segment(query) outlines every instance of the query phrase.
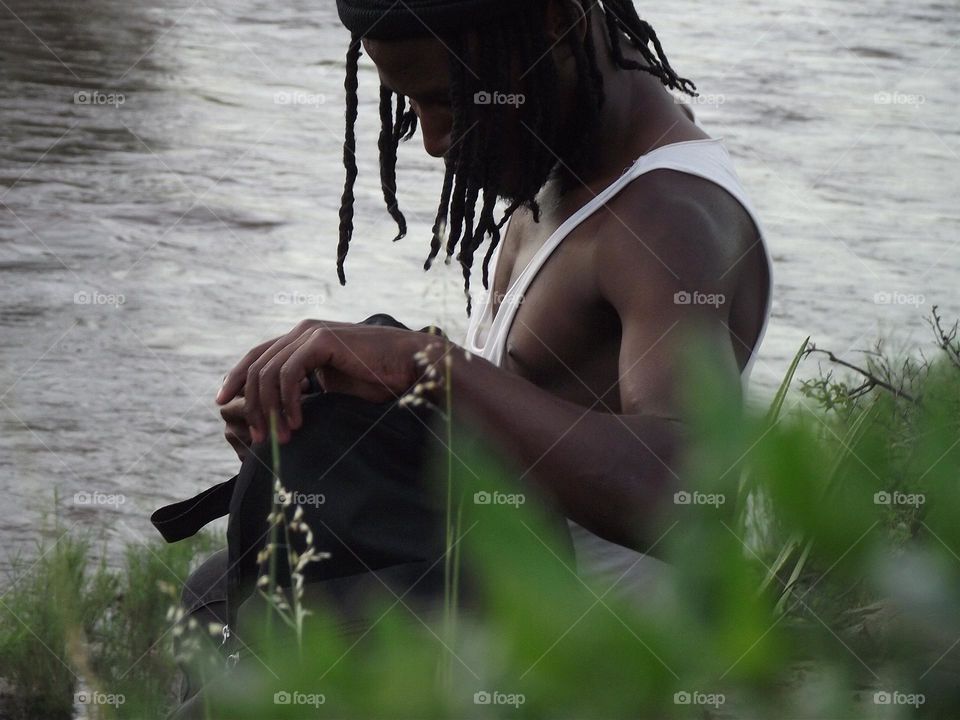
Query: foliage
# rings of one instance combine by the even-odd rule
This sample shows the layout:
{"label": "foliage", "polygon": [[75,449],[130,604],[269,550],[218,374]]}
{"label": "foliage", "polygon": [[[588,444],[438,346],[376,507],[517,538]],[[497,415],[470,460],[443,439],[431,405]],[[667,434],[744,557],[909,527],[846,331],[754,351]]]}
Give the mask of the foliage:
{"label": "foliage", "polygon": [[[633,599],[581,580],[538,502],[477,504],[475,493],[530,494],[480,443],[449,426],[452,454],[437,471],[448,505],[448,553],[464,566],[456,592],[473,587],[469,609],[426,611],[386,592],[369,600],[370,628],[346,633],[334,613],[315,606],[294,632],[284,622],[246,629],[238,665],[211,683],[204,697],[208,717],[464,718],[813,717],[831,718],[960,717],[957,641],[960,631],[960,528],[953,518],[960,503],[960,366],[956,335],[934,314],[938,356],[894,361],[877,348],[861,368],[848,363],[841,378],[830,369],[791,392],[793,373],[812,357],[832,357],[805,342],[767,413],[741,411],[735,390],[715,381],[708,366],[692,366],[689,423],[697,442],[678,471],[678,497],[665,505],[655,555],[667,563],[650,593]],[[7,592],[2,605],[22,621],[0,626],[0,673],[14,686],[25,716],[66,717],[73,672],[104,691],[125,693],[126,704],[102,710],[120,717],[158,717],[166,709],[173,668],[158,581],[181,579],[198,547],[132,548],[121,574],[88,561],[90,544],[64,537]]]}

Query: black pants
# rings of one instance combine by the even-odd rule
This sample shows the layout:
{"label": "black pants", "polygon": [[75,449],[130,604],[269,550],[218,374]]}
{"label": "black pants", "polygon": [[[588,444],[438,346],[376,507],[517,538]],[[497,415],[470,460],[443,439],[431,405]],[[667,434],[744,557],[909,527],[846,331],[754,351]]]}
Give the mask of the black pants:
{"label": "black pants", "polygon": [[[181,672],[179,696],[181,704],[195,696],[202,686],[206,673],[204,668],[213,665],[226,666],[227,657],[226,646],[209,633],[208,627],[214,623],[221,626],[228,626],[227,595],[228,552],[225,548],[214,553],[188,576],[181,593],[180,604],[184,614],[182,626],[186,635],[176,636],[173,644]],[[198,623],[195,629],[187,628],[191,618]],[[188,647],[187,638],[197,644],[195,650]]]}

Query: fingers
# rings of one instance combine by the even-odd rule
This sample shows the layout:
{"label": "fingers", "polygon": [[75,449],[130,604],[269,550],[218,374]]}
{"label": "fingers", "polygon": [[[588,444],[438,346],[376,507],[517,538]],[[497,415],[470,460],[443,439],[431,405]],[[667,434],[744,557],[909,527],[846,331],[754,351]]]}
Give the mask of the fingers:
{"label": "fingers", "polygon": [[[260,345],[260,356],[251,360],[251,352],[238,367],[237,372],[246,364],[246,376],[242,384],[245,396],[244,414],[253,443],[263,442],[269,435],[271,417],[275,418],[278,440],[284,444],[302,423],[301,401],[304,390],[303,383],[308,374],[320,369],[326,383],[328,371],[335,379],[338,375],[361,392],[352,389],[353,394],[385,400],[404,392],[418,377],[413,361],[417,350],[422,348],[424,336],[410,331],[352,326],[348,329],[324,323],[314,323],[305,327],[298,335],[290,334],[281,338],[265,349]],[[230,388],[239,383],[232,376]]]}
{"label": "fingers", "polygon": [[223,405],[244,391],[244,387],[251,375],[252,368],[259,362],[260,367],[290,342],[299,338],[305,333],[320,327],[334,328],[347,326],[347,323],[317,320],[303,320],[288,333],[258,345],[248,352],[234,368],[228,373],[216,398],[218,404]]}
{"label": "fingers", "polygon": [[332,330],[318,329],[296,348],[277,371],[277,381],[273,388],[279,388],[280,396],[278,400],[288,420],[290,429],[298,429],[302,423],[301,390],[300,379],[314,368],[327,366],[333,358]]}
{"label": "fingers", "polygon": [[251,435],[254,442],[262,442],[266,437],[270,427],[259,414],[260,402],[259,404],[260,375],[266,365],[277,353],[282,351],[291,341],[296,339],[304,331],[300,331],[297,337],[290,333],[275,340],[254,359],[247,366],[244,382],[245,403],[245,415],[251,430]]}
{"label": "fingers", "polygon": [[241,396],[232,400],[220,409],[220,414],[227,426],[223,434],[227,441],[237,454],[241,462],[247,457],[251,444],[250,431],[243,410],[244,401]]}
{"label": "fingers", "polygon": [[220,413],[226,424],[224,436],[242,462],[246,457],[252,442],[244,411],[244,401],[243,397],[238,397],[222,407]]}
{"label": "fingers", "polygon": [[218,404],[223,405],[229,402],[243,391],[247,379],[250,366],[281,338],[279,337],[267,341],[251,349],[227,375],[215,399]]}
{"label": "fingers", "polygon": [[245,403],[244,398],[238,397],[219,408],[222,419],[229,424],[245,423],[244,407]]}
{"label": "fingers", "polygon": [[[303,333],[297,338],[282,345],[278,344],[251,366],[246,384],[246,395],[245,414],[254,442],[261,442],[267,437],[270,430],[270,414],[275,411],[278,439],[285,443],[290,437],[290,428],[280,403],[279,389],[279,377],[286,361],[298,348],[308,340],[314,331],[310,330]],[[295,380],[299,391],[299,385],[306,375],[306,369]]]}
{"label": "fingers", "polygon": [[225,438],[234,450],[242,463],[249,453],[251,441],[248,435],[243,436],[239,435],[234,431],[228,428],[225,434]]}

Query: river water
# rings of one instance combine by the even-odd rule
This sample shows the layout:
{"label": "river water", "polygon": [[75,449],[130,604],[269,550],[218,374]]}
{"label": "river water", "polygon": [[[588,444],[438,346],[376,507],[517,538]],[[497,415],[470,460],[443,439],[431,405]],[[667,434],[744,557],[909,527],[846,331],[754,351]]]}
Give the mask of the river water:
{"label": "river water", "polygon": [[[427,275],[420,271],[442,171],[415,141],[401,149],[400,196],[412,228],[408,239],[392,245],[392,225],[382,209],[376,165],[376,75],[370,64],[362,66],[357,230],[345,289],[337,285],[333,263],[342,172],[342,58],[347,39],[331,2],[228,0],[83,1],[5,0],[0,1],[0,492],[0,539],[9,553],[32,543],[55,503],[64,527],[92,529],[114,547],[154,536],[146,517],[153,508],[231,476],[238,464],[226,443],[212,397],[223,374],[247,348],[309,316],[355,320],[388,310],[412,326],[438,321],[454,335],[466,328],[459,273],[441,264]],[[881,333],[905,342],[927,340],[924,318],[935,303],[954,318],[960,311],[956,287],[960,260],[960,120],[960,7],[954,2],[871,0],[787,0],[715,3],[675,0],[648,11],[678,71],[696,80],[705,96],[695,109],[709,132],[725,138],[766,224],[778,279],[772,322],[754,374],[755,392],[770,391],[804,336],[851,359]]]}

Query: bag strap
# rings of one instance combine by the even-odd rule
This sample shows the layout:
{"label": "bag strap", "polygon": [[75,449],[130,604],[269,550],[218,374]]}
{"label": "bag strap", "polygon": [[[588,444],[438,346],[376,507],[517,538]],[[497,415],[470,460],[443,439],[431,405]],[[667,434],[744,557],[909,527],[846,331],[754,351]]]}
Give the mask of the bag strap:
{"label": "bag strap", "polygon": [[209,488],[190,499],[162,507],[152,514],[151,521],[167,542],[172,543],[192,536],[210,522],[228,514],[237,476],[229,480]]}

